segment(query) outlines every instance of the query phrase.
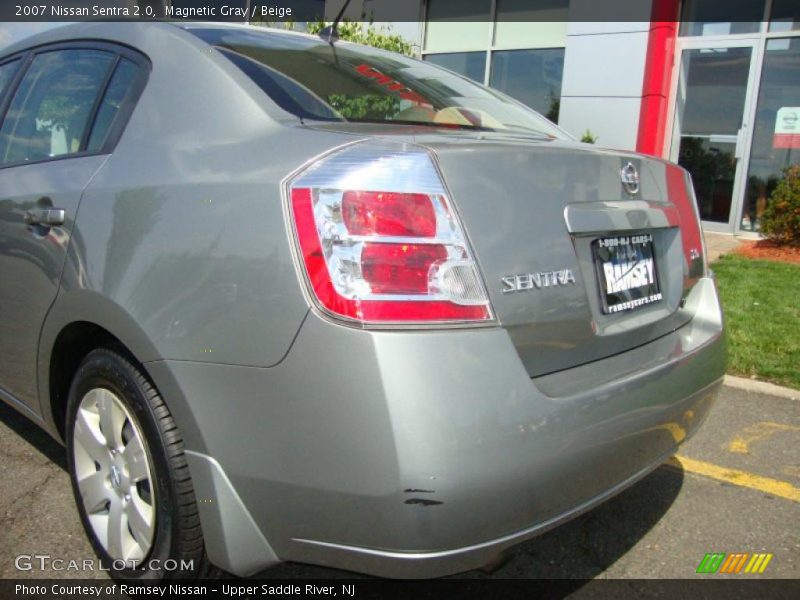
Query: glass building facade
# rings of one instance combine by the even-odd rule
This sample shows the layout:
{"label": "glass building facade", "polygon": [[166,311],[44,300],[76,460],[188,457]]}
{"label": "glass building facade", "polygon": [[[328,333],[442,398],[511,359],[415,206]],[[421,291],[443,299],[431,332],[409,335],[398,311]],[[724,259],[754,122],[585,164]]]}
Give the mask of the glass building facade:
{"label": "glass building facade", "polygon": [[474,80],[491,86],[530,106],[553,121],[558,122],[569,9],[569,0],[457,0],[427,0],[426,5],[426,18],[423,51],[423,59],[457,72]]}
{"label": "glass building facade", "polygon": [[701,214],[708,229],[738,233],[758,232],[763,212],[786,167],[800,163],[800,2],[783,0],[688,0],[682,6],[682,20],[676,46],[676,65],[672,136],[664,154],[683,165],[692,173]]}

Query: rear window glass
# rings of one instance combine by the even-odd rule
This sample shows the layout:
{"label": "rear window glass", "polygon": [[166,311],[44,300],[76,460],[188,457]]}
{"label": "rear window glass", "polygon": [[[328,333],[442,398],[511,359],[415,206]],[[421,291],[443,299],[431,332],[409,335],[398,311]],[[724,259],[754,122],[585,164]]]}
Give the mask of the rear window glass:
{"label": "rear window glass", "polygon": [[561,131],[541,115],[501,94],[434,65],[377,49],[341,42],[331,45],[316,37],[257,29],[189,27],[189,31],[217,49],[235,64],[283,109],[303,119],[363,122],[389,122],[472,129],[509,130],[563,138]]}

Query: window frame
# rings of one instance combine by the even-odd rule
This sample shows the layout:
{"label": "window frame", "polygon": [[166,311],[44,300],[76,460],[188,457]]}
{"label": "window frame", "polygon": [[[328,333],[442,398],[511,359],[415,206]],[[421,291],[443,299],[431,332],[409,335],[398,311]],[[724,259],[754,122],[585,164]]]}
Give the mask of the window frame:
{"label": "window frame", "polygon": [[[421,0],[421,12],[423,23],[421,34],[420,60],[427,61],[427,56],[439,54],[448,54],[480,52],[486,56],[482,81],[475,82],[499,91],[510,98],[509,94],[491,86],[491,79],[494,63],[493,57],[495,53],[504,52],[530,50],[562,50],[566,54],[567,35],[565,35],[564,43],[557,45],[547,44],[543,45],[519,44],[497,44],[498,0],[489,0],[490,4],[489,9],[490,25],[487,40],[479,44],[470,44],[469,49],[427,50],[428,17],[430,6],[430,0]],[[528,108],[535,111],[531,106],[515,99],[519,103]],[[562,72],[562,85],[559,91],[559,101],[563,88],[563,70]],[[559,127],[558,123],[550,122]],[[536,112],[547,118],[544,114]]]}
{"label": "window frame", "polygon": [[14,72],[12,77],[9,81],[5,90],[6,91],[0,90],[0,117],[5,113],[5,97],[9,95],[12,90],[15,90],[17,85],[20,71],[27,67],[27,63],[25,58],[15,54],[7,59],[0,60],[0,68],[19,61],[19,64]]}
{"label": "window frame", "polygon": [[[38,55],[65,50],[98,50],[112,55],[112,60],[99,91],[90,110],[90,116],[81,138],[80,151],[33,160],[26,160],[0,164],[0,171],[10,168],[92,156],[106,155],[113,153],[146,86],[152,69],[152,63],[144,54],[128,46],[108,41],[78,39],[45,44],[26,49],[0,58],[0,66],[20,59],[20,65],[0,100],[0,128],[5,122],[9,107],[33,61]],[[119,112],[111,124],[104,143],[97,150],[91,151],[85,149],[91,136],[99,111],[117,67],[123,58],[132,61],[138,68],[138,72],[127,95],[120,106]]]}

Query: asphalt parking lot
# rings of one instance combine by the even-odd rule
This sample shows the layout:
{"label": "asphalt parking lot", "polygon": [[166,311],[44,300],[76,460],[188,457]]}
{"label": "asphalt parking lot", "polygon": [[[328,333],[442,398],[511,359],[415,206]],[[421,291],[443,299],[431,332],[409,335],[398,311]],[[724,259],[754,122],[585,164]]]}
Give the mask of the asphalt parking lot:
{"label": "asphalt parking lot", "polygon": [[[800,399],[771,395],[725,386],[714,410],[698,434],[681,449],[678,457],[614,499],[575,520],[513,549],[507,562],[490,573],[475,570],[462,577],[497,578],[668,578],[723,577],[800,578]],[[81,560],[93,556],[75,511],[62,448],[13,410],[0,405],[0,578],[105,577],[104,572],[82,573],[71,571],[17,571],[14,557],[23,554],[47,554],[54,558]],[[707,552],[773,554],[763,574],[699,575],[694,573]],[[290,578],[311,577],[329,578],[350,577],[350,573],[287,563],[261,574],[268,577]]]}

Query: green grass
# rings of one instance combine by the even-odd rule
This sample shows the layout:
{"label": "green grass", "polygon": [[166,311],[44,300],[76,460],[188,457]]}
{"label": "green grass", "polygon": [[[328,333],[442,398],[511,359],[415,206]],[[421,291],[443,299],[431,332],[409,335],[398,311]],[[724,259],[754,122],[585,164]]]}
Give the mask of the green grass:
{"label": "green grass", "polygon": [[716,274],[726,320],[729,358],[728,363],[728,372],[735,375],[767,381],[782,385],[800,389],[800,266],[769,261],[757,261],[734,255],[725,255],[711,266]]}

